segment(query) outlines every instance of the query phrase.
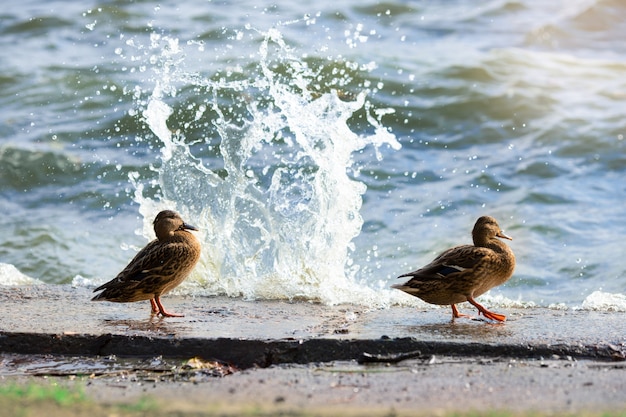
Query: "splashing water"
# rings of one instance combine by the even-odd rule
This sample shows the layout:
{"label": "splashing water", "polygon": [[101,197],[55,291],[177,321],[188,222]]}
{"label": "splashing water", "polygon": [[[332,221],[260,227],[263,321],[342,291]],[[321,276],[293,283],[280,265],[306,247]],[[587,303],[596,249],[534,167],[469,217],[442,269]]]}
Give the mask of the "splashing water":
{"label": "splashing water", "polygon": [[[351,240],[360,233],[363,221],[359,213],[366,187],[358,178],[358,167],[352,155],[371,145],[380,159],[379,149],[383,144],[399,150],[401,144],[379,123],[384,110],[373,111],[363,91],[349,101],[341,99],[338,91],[318,92],[312,86],[319,81],[319,70],[312,70],[305,60],[296,57],[275,28],[265,33],[258,52],[260,58],[255,78],[250,80],[215,81],[182,71],[183,55],[177,41],[166,37],[153,36],[152,48],[160,52],[160,61],[156,68],[155,87],[142,113],[149,128],[163,143],[158,170],[159,194],[156,198],[146,197],[138,173],[130,177],[136,188],[135,198],[145,219],[144,234],[150,235],[151,221],[157,211],[163,208],[173,208],[202,229],[203,256],[194,274],[181,289],[196,294],[222,294],[250,299],[303,299],[332,304],[347,302],[379,305],[392,296],[389,290],[386,296],[357,282],[359,267],[352,262],[350,255],[355,248]],[[166,124],[174,111],[164,100],[177,94],[174,84],[181,83],[201,89],[207,98],[188,123],[198,123],[209,114],[216,114],[211,122],[220,138],[218,157],[222,159],[212,167],[193,153],[199,142],[189,143],[180,131],[172,133]],[[364,112],[370,134],[356,134],[349,127],[348,120],[358,112]],[[204,145],[209,146],[212,138],[204,138]]]}

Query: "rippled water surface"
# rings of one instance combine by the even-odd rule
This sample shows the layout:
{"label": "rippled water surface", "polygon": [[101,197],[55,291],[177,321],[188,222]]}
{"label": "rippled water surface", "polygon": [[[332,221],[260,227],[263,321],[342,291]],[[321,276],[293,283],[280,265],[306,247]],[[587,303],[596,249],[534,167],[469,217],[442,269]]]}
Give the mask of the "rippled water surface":
{"label": "rippled water surface", "polygon": [[626,310],[626,260],[624,256],[626,205],[626,77],[626,5],[620,1],[568,1],[315,2],[314,6],[283,1],[264,8],[255,2],[52,2],[28,1],[3,12],[0,21],[0,216],[0,282],[12,284],[32,280],[90,286],[112,278],[151,236],[150,224],[158,209],[173,208],[199,227],[204,250],[201,262],[180,291],[206,295],[224,294],[252,299],[282,298],[383,305],[408,302],[408,297],[389,289],[396,276],[422,265],[448,246],[470,242],[470,231],[477,216],[492,214],[511,237],[518,264],[512,280],[489,293],[492,303],[577,307]]}

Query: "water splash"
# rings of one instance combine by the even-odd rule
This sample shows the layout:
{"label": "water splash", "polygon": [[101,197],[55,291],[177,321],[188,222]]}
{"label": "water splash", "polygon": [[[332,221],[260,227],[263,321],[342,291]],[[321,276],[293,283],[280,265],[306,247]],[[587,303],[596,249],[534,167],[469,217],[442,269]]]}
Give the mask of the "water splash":
{"label": "water splash", "polygon": [[[353,155],[371,146],[381,159],[379,148],[386,145],[399,150],[400,144],[379,120],[387,110],[374,111],[363,90],[346,99],[335,89],[323,87],[322,64],[315,67],[293,53],[276,28],[262,34],[254,76],[230,81],[223,77],[216,80],[182,71],[181,51],[177,42],[165,37],[151,47],[161,54],[155,69],[155,87],[142,113],[146,123],[163,144],[158,168],[158,197],[147,197],[139,175],[131,176],[136,189],[135,197],[145,218],[144,233],[151,236],[151,220],[161,208],[173,208],[202,229],[203,254],[198,269],[181,289],[196,294],[222,294],[250,299],[303,299],[332,304],[350,302],[379,305],[394,295],[391,291],[375,290],[357,282],[359,268],[351,259],[353,240],[360,232],[363,221],[359,212],[366,186],[357,180],[359,169]],[[203,97],[191,119],[179,125],[199,124],[212,115],[211,123],[219,137],[218,147],[209,136],[191,143],[181,131],[172,132],[167,126],[174,109],[165,101],[177,95],[176,83],[202,91]],[[349,119],[360,113],[367,124],[367,134],[354,132],[349,126]],[[215,158],[201,158],[194,152],[200,142],[208,147],[220,149]],[[335,77],[331,84],[342,84]]]}

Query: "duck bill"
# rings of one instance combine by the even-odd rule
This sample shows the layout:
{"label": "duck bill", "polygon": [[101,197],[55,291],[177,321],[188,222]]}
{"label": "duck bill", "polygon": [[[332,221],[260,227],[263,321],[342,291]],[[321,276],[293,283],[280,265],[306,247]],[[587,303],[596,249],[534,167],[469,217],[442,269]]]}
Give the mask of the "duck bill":
{"label": "duck bill", "polygon": [[509,240],[513,240],[513,238],[507,235],[500,231],[496,235],[497,237]]}
{"label": "duck bill", "polygon": [[199,231],[200,230],[196,227],[192,225],[187,223],[183,223],[182,228],[182,229],[187,230]]}

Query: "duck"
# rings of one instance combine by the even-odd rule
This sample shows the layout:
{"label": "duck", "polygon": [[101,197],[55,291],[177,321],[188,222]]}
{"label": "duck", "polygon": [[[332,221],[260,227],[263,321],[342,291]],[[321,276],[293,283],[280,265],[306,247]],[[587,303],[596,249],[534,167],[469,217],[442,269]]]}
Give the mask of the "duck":
{"label": "duck", "polygon": [[504,234],[495,218],[488,216],[481,216],[476,222],[472,231],[473,245],[461,245],[446,250],[425,266],[414,271],[399,276],[398,278],[411,278],[403,284],[392,285],[392,287],[419,298],[428,303],[438,305],[450,305],[452,309],[452,320],[461,317],[470,317],[459,313],[456,304],[464,302],[468,302],[478,309],[478,315],[482,314],[485,318],[498,322],[506,321],[506,316],[488,310],[478,303],[475,299],[492,288],[504,284],[513,274],[516,262],[514,254],[510,247],[500,239],[512,240],[512,238]]}
{"label": "duck", "polygon": [[123,303],[150,300],[152,314],[159,314],[163,317],[183,317],[185,315],[169,312],[163,307],[160,297],[182,283],[195,267],[201,255],[201,246],[199,240],[189,231],[198,231],[198,228],[185,222],[177,212],[170,210],[163,210],[157,214],[153,222],[156,239],[148,243],[115,278],[97,287],[94,292],[103,291],[93,297],[91,301],[106,301]]}

